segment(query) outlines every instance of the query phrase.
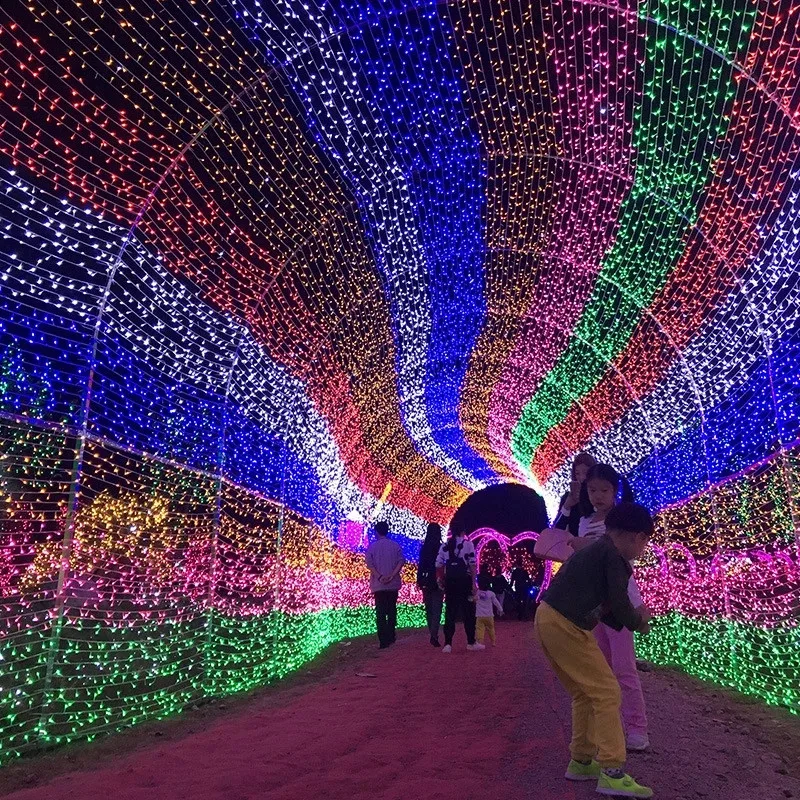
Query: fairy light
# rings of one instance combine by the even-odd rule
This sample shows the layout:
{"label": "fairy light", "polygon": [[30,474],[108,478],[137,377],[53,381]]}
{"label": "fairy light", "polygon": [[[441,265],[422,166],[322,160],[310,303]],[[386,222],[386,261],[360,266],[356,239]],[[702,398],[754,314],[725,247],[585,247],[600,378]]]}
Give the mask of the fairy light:
{"label": "fairy light", "polygon": [[[554,206],[565,212],[549,220],[530,266],[530,277],[519,277],[531,284],[516,339],[492,391],[487,410],[489,437],[493,449],[505,465],[516,465],[511,448],[512,432],[532,391],[567,344],[568,337],[590,295],[603,257],[616,236],[625,237],[625,224],[638,225],[638,218],[632,220],[629,207],[641,189],[633,177],[647,172],[634,172],[634,147],[641,144],[642,125],[634,126],[625,109],[633,97],[640,106],[639,86],[646,52],[637,18],[618,9],[575,4],[567,10],[543,7],[543,45],[553,56],[557,89],[553,94],[555,134],[550,156],[558,159],[553,169]],[[517,468],[526,476],[528,464],[523,458]],[[582,109],[579,124],[575,119],[575,109]],[[636,253],[627,256],[635,263]]]}
{"label": "fairy light", "polygon": [[[800,10],[773,0],[643,0],[636,6],[560,0],[515,4],[458,0],[389,6],[367,0],[256,3],[249,0],[126,5],[37,2],[2,10],[0,17],[0,759],[176,713],[194,702],[278,680],[333,642],[374,628],[363,550],[377,513],[386,520],[407,557],[399,608],[401,625],[423,624],[413,563],[428,520],[445,524],[469,491],[509,477],[542,486],[552,507],[567,486],[569,458],[583,447],[622,469],[658,518],[652,553],[637,568],[644,595],[657,615],[639,653],[797,710],[800,481],[798,345]],[[478,543],[484,564],[506,568],[519,557],[532,573],[531,533],[515,540],[485,535]]]}
{"label": "fairy light", "polygon": [[[788,444],[800,437],[800,429],[791,411],[796,380],[797,346],[790,333],[798,324],[800,286],[787,280],[800,252],[800,233],[796,232],[800,203],[799,172],[793,173],[786,202],[759,255],[741,275],[741,287],[748,287],[746,296],[734,291],[684,350],[680,362],[673,366],[659,385],[606,430],[597,431],[586,446],[604,460],[611,460],[631,477],[639,495],[654,510],[701,490],[711,477],[712,482],[770,454],[778,439]],[[554,471],[545,486],[552,495],[559,496],[569,482],[567,464]],[[697,393],[706,407],[702,428],[697,417]],[[704,454],[703,435],[717,444]],[[754,313],[763,320],[758,328],[753,323]],[[770,347],[769,362],[765,357],[764,346]]]}
{"label": "fairy light", "polygon": [[[512,435],[512,449],[517,460],[527,467],[550,429],[563,420],[575,399],[582,397],[604,375],[608,361],[619,353],[635,330],[642,308],[647,307],[677,263],[697,218],[697,198],[709,176],[717,140],[724,137],[735,93],[734,70],[723,55],[746,50],[748,24],[752,23],[753,12],[745,2],[732,2],[722,22],[708,5],[698,4],[687,9],[691,17],[683,25],[706,31],[710,38],[697,42],[668,27],[652,26],[646,42],[643,69],[645,92],[635,116],[632,141],[637,153],[636,179],[620,212],[619,228],[612,246],[605,256],[599,278],[566,348],[559,355],[558,362],[542,376],[540,386],[524,408]],[[684,52],[673,75],[673,54],[679,47]]]}
{"label": "fairy light", "polygon": [[[704,199],[704,204],[683,256],[648,310],[652,317],[642,320],[616,363],[614,373],[607,373],[581,402],[581,409],[571,409],[562,424],[550,430],[532,469],[544,481],[553,465],[553,451],[563,456],[563,448],[580,449],[591,435],[584,413],[591,416],[591,426],[604,428],[621,416],[632,398],[650,393],[707,318],[709,310],[716,308],[732,292],[741,296],[739,309],[732,309],[717,325],[758,327],[776,325],[749,297],[755,286],[770,281],[770,275],[790,269],[797,248],[776,254],[769,238],[775,229],[785,231],[786,214],[796,207],[796,198],[786,198],[786,187],[794,182],[800,150],[800,126],[789,117],[780,100],[795,88],[789,77],[797,70],[800,48],[776,29],[778,3],[763,7],[755,25],[758,46],[745,67],[759,75],[766,67],[776,72],[764,87],[737,75],[739,90],[732,109],[729,128]],[[762,248],[773,251],[774,263],[760,259],[758,272],[749,265]],[[625,376],[630,386],[622,386],[620,376]]]}

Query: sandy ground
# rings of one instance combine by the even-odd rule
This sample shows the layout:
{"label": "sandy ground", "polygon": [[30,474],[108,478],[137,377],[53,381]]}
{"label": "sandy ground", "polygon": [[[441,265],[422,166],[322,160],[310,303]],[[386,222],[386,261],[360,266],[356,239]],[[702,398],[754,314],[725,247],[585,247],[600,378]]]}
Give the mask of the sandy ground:
{"label": "sandy ground", "polygon": [[[327,800],[495,800],[562,800],[594,797],[593,784],[570,784],[563,779],[569,730],[569,702],[534,643],[531,623],[499,622],[497,649],[468,654],[462,637],[450,657],[431,647],[421,632],[403,632],[394,648],[379,652],[370,638],[335,647],[289,680],[249,696],[206,705],[175,720],[144,726],[91,744],[75,745],[14,763],[0,771],[0,796],[19,800],[303,800],[321,797]],[[743,800],[800,799],[800,718],[732,695],[668,670],[642,673],[651,725],[652,752],[630,756],[629,769],[639,780],[654,786],[658,798],[677,800],[692,798]]]}

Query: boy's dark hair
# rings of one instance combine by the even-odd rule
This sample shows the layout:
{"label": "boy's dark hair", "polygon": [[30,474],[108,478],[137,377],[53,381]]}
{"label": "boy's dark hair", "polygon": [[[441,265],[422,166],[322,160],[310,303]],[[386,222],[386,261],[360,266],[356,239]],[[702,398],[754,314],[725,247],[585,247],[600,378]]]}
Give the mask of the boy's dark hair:
{"label": "boy's dark hair", "polygon": [[632,533],[643,533],[649,538],[654,532],[654,522],[648,510],[640,504],[631,502],[624,502],[615,506],[608,512],[605,521],[607,531],[616,531]]}
{"label": "boy's dark hair", "polygon": [[384,536],[388,535],[389,531],[389,527],[386,521],[381,520],[375,524],[375,529],[376,533],[380,536]]}
{"label": "boy's dark hair", "polygon": [[477,584],[479,589],[485,591],[490,589],[491,583],[491,579],[489,573],[479,573],[477,580]]}

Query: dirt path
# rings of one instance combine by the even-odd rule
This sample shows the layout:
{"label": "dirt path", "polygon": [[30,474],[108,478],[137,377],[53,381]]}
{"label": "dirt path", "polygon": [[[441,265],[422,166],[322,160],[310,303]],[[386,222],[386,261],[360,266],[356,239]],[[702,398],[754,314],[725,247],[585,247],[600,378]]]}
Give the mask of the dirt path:
{"label": "dirt path", "polygon": [[[326,800],[486,800],[493,797],[521,800],[568,800],[595,797],[592,785],[571,785],[562,779],[569,728],[569,704],[534,644],[531,625],[505,621],[498,625],[499,648],[481,653],[466,653],[463,638],[449,657],[429,646],[423,633],[402,633],[395,647],[379,653],[371,641],[359,640],[347,647],[340,646],[292,680],[252,696],[207,707],[172,722],[152,725],[90,745],[76,746],[14,764],[0,772],[0,794],[14,800],[298,800],[322,797]],[[641,780],[655,786],[658,798],[677,800],[702,797],[747,800],[800,797],[800,721],[789,714],[740,701],[670,671],[643,674],[651,723],[652,752],[631,757],[630,770]]]}

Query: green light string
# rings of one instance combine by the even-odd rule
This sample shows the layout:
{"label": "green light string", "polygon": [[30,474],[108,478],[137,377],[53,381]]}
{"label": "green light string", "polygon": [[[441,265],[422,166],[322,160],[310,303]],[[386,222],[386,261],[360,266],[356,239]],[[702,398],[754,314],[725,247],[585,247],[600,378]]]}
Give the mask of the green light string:
{"label": "green light string", "polygon": [[640,319],[684,251],[690,229],[698,218],[698,205],[709,176],[710,167],[728,127],[730,110],[736,91],[733,69],[728,62],[746,49],[756,9],[746,1],[698,4],[685,1],[644,2],[639,9],[639,17],[648,28],[642,71],[643,98],[634,113],[633,145],[637,154],[634,184],[621,209],[619,225],[614,243],[606,255],[594,290],[577,324],[569,344],[524,409],[512,435],[512,453],[525,470],[550,429],[564,419],[575,400],[586,394],[600,379],[611,361],[621,353]]}
{"label": "green light string", "polygon": [[795,622],[785,622],[768,629],[723,619],[692,618],[673,612],[652,620],[650,635],[636,635],[636,656],[658,664],[677,667],[696,677],[758,697],[770,704],[784,706],[794,713],[800,713],[800,667],[796,655],[800,647],[800,628]]}
{"label": "green light string", "polygon": [[[202,699],[246,691],[287,676],[339,640],[375,633],[374,609],[364,606],[297,615],[276,612],[246,619],[236,619],[214,614],[214,633],[204,661],[207,615],[202,615],[160,624],[139,624],[129,627],[116,627],[85,621],[65,623],[55,664],[53,685],[47,693],[44,684],[50,630],[45,624],[23,630],[3,642],[0,659],[0,765],[28,752],[123,729],[142,722],[171,716]],[[424,627],[424,607],[399,604],[398,627]]]}

